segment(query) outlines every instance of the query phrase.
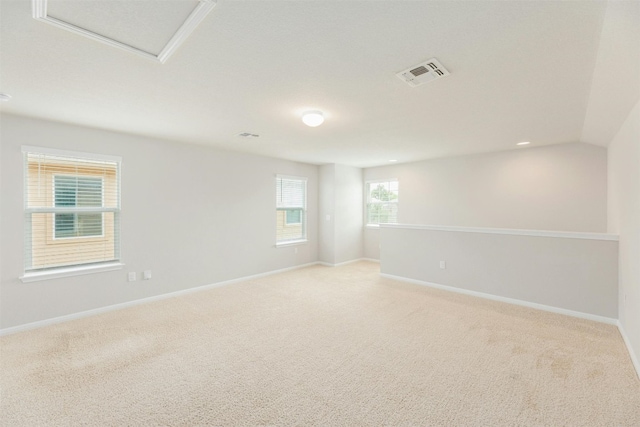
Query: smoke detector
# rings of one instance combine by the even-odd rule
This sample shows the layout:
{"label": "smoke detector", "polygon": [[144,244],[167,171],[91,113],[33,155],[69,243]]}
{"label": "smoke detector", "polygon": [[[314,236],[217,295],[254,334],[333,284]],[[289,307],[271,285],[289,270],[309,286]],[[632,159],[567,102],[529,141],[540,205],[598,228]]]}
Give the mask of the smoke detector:
{"label": "smoke detector", "polygon": [[396,74],[399,78],[409,84],[410,86],[415,87],[434,80],[440,78],[450,75],[449,73],[436,58],[432,58],[422,63],[418,64]]}

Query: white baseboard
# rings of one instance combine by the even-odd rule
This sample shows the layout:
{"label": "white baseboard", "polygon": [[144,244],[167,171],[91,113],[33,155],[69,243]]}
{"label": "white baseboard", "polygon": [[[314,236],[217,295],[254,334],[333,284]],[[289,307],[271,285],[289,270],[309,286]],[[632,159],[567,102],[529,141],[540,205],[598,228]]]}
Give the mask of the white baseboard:
{"label": "white baseboard", "polygon": [[375,262],[379,264],[379,260],[374,259],[370,258],[356,258],[358,259],[354,259],[347,261],[339,263],[333,264],[321,261],[318,261],[318,264],[330,267],[337,267],[346,265],[361,261]]}
{"label": "white baseboard", "polygon": [[620,333],[626,346],[634,367],[637,375],[640,380],[640,362],[634,351],[630,341],[623,327],[618,320],[617,325]]}
{"label": "white baseboard", "polygon": [[206,290],[229,285],[236,283],[255,279],[319,264],[319,262],[313,262],[304,264],[243,277],[206,285],[181,290],[116,304],[66,315],[11,327],[0,329],[0,336],[3,336],[29,330],[52,325],[121,309],[138,305]]}
{"label": "white baseboard", "polygon": [[380,273],[380,276],[391,279],[410,283],[444,290],[491,300],[508,303],[550,312],[599,322],[614,325],[618,325],[617,319],[586,313],[560,308],[521,300],[489,294],[481,292],[468,290],[450,286],[444,285],[398,276]]}

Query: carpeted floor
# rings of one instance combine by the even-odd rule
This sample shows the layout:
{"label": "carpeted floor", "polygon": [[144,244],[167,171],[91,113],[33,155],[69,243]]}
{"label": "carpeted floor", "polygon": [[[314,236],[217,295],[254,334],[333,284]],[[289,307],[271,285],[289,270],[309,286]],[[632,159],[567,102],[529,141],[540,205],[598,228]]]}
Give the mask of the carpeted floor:
{"label": "carpeted floor", "polygon": [[316,266],[109,313],[1,338],[1,426],[203,426],[307,425],[334,426],[640,426],[640,384],[618,331],[612,326],[379,278],[376,263],[363,262],[335,268]]}

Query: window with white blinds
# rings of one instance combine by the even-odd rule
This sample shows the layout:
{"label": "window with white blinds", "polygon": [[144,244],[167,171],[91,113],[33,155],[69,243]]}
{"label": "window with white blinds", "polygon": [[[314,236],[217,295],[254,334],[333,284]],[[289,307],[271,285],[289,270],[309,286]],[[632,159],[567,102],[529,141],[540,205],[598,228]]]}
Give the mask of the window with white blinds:
{"label": "window with white blinds", "polygon": [[282,244],[300,242],[306,240],[307,219],[306,204],[307,178],[301,177],[294,177],[278,175],[276,177],[276,244]]}
{"label": "window with white blinds", "polygon": [[120,257],[120,158],[116,157],[24,146],[22,150],[24,157],[24,175],[25,241],[24,266],[25,272],[36,272],[65,267],[96,264],[118,261]]}
{"label": "window with white blinds", "polygon": [[391,179],[382,181],[371,181],[367,182],[365,187],[366,195],[366,225],[376,225],[386,223],[398,223],[398,206],[399,184],[397,179]]}

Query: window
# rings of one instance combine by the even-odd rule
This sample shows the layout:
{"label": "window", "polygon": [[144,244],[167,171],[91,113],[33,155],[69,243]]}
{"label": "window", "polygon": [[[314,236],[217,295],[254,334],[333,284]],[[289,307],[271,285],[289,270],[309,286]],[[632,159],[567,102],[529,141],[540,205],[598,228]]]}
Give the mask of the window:
{"label": "window", "polygon": [[397,179],[378,181],[366,182],[366,225],[376,225],[386,223],[397,223],[398,205],[398,192],[399,188]]}
{"label": "window", "polygon": [[119,261],[120,181],[120,159],[116,157],[70,152],[34,147],[23,147],[25,175],[24,189],[25,193],[25,244],[24,265],[25,273],[55,272],[55,268],[97,265]]}
{"label": "window", "polygon": [[306,241],[306,198],[307,178],[291,177],[278,175],[276,178],[276,244],[281,244],[301,242]]}
{"label": "window", "polygon": [[287,210],[286,211],[285,225],[294,225],[301,224],[302,215],[300,210],[296,210],[291,209]]}
{"label": "window", "polygon": [[[54,175],[54,195],[55,207],[78,207],[82,206],[97,207],[103,207],[103,178]],[[103,213],[55,213],[54,235],[56,239],[99,236],[103,236]]]}

